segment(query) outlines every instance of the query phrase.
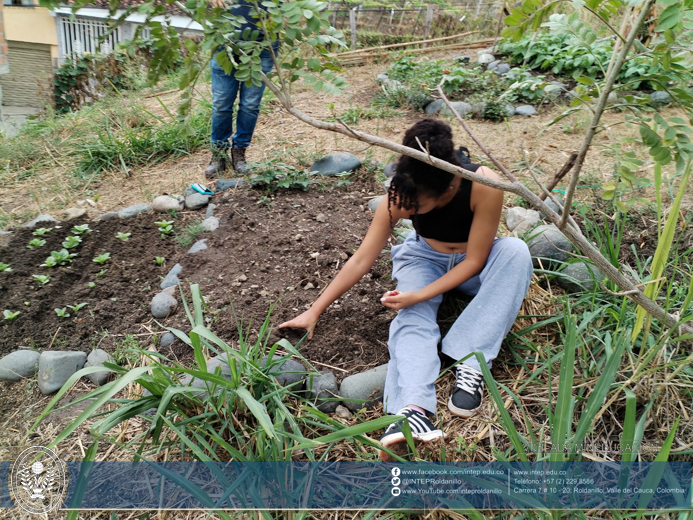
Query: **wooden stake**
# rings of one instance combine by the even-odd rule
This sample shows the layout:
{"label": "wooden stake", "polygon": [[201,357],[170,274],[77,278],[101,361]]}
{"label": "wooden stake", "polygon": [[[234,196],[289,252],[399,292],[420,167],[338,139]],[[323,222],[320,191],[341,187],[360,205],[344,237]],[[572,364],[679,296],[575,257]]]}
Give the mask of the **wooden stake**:
{"label": "wooden stake", "polygon": [[355,50],[357,42],[356,35],[356,23],[355,8],[349,11],[350,22],[351,40],[351,44],[352,50]]}
{"label": "wooden stake", "polygon": [[[404,47],[409,46],[452,40],[472,35],[477,33],[480,31],[471,31],[462,33],[455,35],[433,39],[408,42],[366,48],[340,53],[335,55],[331,55],[331,57],[344,57],[360,53],[366,53],[370,51]],[[469,42],[473,44],[477,42]]]}

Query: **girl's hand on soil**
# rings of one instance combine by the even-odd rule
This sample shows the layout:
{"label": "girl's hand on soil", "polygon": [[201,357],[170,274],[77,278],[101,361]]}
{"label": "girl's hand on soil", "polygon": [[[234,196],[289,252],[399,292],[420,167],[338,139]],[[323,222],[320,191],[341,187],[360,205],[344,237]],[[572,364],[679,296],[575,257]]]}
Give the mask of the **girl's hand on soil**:
{"label": "girl's hand on soil", "polygon": [[416,291],[401,292],[397,290],[386,292],[381,299],[383,305],[389,308],[397,310],[407,307],[419,302]]}
{"label": "girl's hand on soil", "polygon": [[311,308],[292,320],[283,323],[278,326],[279,329],[286,328],[293,328],[304,329],[308,331],[308,340],[312,339],[314,332],[315,326],[319,318],[319,314],[317,314]]}

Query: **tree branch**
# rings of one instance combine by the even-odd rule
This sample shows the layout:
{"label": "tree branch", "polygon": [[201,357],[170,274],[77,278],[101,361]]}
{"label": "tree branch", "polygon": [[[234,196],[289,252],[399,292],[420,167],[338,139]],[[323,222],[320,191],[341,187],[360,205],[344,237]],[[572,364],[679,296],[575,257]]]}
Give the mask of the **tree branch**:
{"label": "tree branch", "polygon": [[655,2],[655,0],[646,0],[637,21],[633,26],[623,47],[616,63],[606,79],[605,84],[594,113],[592,121],[579,153],[571,176],[564,203],[564,210],[561,218],[557,225],[562,229],[565,227],[572,205],[572,201],[580,173],[593,138],[596,133],[598,126],[606,105],[609,95],[616,80],[616,76],[621,69],[639,29]]}

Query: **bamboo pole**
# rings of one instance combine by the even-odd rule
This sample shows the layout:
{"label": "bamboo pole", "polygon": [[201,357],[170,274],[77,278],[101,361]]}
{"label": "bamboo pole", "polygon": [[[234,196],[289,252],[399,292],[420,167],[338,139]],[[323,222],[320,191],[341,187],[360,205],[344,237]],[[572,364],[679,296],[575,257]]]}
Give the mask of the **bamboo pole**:
{"label": "bamboo pole", "polygon": [[359,53],[364,53],[376,50],[380,50],[410,46],[428,43],[428,44],[438,42],[451,40],[468,36],[478,33],[480,31],[470,31],[468,32],[462,33],[455,35],[433,39],[427,40],[422,40],[411,42],[407,42],[374,47],[365,48],[341,53],[330,56],[332,57],[336,57],[340,58]]}

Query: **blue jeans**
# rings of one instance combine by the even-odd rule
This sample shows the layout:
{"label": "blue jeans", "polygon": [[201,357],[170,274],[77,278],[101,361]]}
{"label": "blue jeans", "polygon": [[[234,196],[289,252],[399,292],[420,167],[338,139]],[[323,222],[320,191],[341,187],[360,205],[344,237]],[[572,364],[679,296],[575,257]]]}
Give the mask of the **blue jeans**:
{"label": "blue jeans", "polygon": [[[474,297],[449,330],[442,342],[442,352],[457,361],[476,351],[482,352],[488,365],[497,357],[502,342],[512,326],[529,287],[533,272],[532,261],[527,245],[517,237],[495,239],[485,266],[480,273],[460,285],[457,289]],[[440,373],[438,349],[441,334],[436,320],[438,308],[443,300],[443,294],[432,299],[401,309],[391,324],[388,344],[390,355],[383,399],[386,412],[395,413],[406,405],[417,405],[431,413],[435,413],[437,401],[434,384]],[[415,291],[437,280],[465,258],[465,254],[446,254],[435,251],[422,238],[417,242],[413,231],[402,245],[392,247],[393,277],[397,282],[397,291]],[[476,357],[472,356],[463,362],[467,365],[480,370]]]}
{"label": "blue jeans", "polygon": [[[237,97],[239,97],[239,101],[236,125],[236,131],[232,138],[233,148],[247,148],[250,144],[258,118],[261,100],[265,89],[265,84],[259,86],[253,85],[247,86],[234,77],[235,69],[227,75],[214,58],[211,62],[212,80],[212,100],[213,104],[211,142],[213,148],[226,149],[230,147],[229,140],[233,132],[233,107]],[[269,50],[265,50],[260,54],[262,70],[266,75],[273,69],[273,61]]]}

